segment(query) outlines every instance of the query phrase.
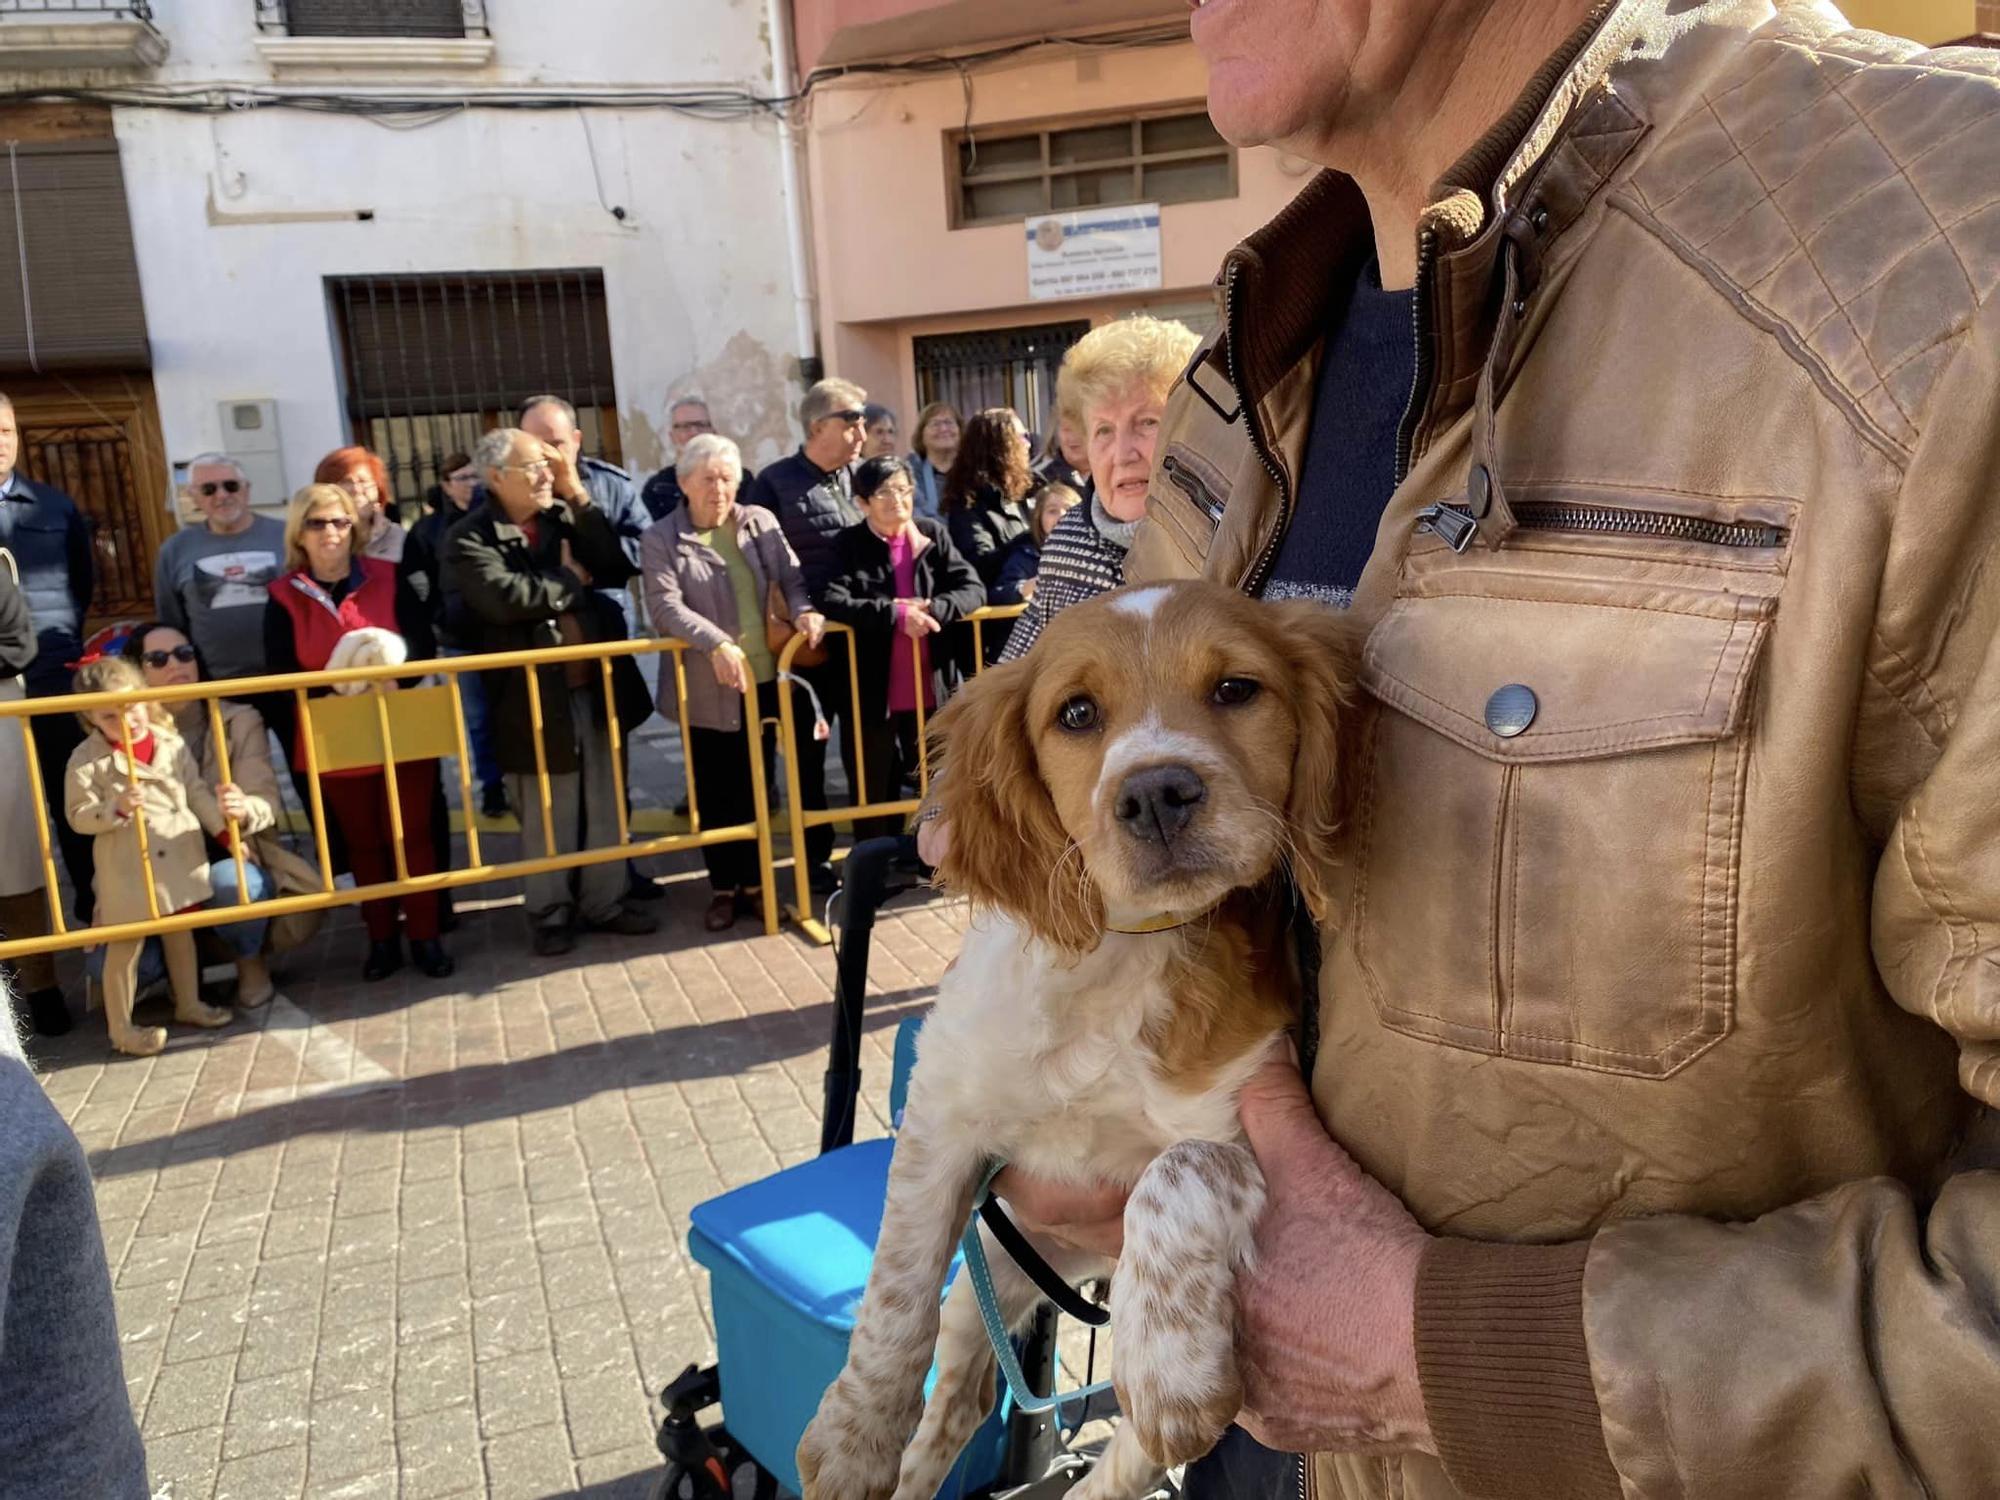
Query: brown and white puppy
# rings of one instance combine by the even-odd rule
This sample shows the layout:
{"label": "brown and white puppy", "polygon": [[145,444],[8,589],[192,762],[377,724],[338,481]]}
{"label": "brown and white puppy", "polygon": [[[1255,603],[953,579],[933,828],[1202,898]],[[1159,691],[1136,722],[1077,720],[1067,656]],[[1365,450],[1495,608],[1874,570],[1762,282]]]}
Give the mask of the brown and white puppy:
{"label": "brown and white puppy", "polygon": [[[1264,1186],[1237,1119],[1236,1093],[1285,1032],[1298,1004],[1281,899],[1287,870],[1317,916],[1335,823],[1348,630],[1340,617],[1315,604],[1259,604],[1213,584],[1188,583],[1124,590],[1065,610],[1025,659],[985,672],[937,717],[940,801],[952,833],[940,880],[971,898],[975,917],[922,1035],[872,1270],[844,1367],[798,1450],[807,1500],[930,1500],[992,1401],[995,1365],[966,1276],[957,1279],[940,1316],[939,1289],[988,1162],[1004,1160],[1044,1180],[1129,1186],[1124,1248],[1111,1283],[1114,1373],[1125,1417],[1099,1465],[1075,1493],[1084,1500],[1143,1494],[1164,1468],[1207,1452],[1239,1409],[1241,1389],[1233,1350],[1235,1277],[1251,1252]],[[989,1241],[997,1293],[1013,1326],[1030,1314],[1040,1293]],[[1106,1274],[1110,1263],[1048,1241],[1038,1248],[1072,1282]],[[921,1387],[935,1352],[941,1374],[927,1409]]]}

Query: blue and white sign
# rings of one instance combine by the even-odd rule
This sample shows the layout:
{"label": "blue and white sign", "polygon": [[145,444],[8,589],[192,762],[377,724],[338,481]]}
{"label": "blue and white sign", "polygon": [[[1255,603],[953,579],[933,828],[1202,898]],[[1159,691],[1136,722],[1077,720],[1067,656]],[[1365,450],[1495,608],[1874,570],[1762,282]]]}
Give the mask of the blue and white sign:
{"label": "blue and white sign", "polygon": [[1025,220],[1030,296],[1032,300],[1068,299],[1159,288],[1163,285],[1159,205],[1144,204],[1038,216]]}

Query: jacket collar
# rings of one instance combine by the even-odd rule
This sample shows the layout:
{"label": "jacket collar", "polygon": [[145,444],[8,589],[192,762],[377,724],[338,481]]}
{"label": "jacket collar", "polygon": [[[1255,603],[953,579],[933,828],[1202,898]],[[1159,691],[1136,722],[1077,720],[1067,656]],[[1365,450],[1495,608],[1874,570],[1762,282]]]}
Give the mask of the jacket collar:
{"label": "jacket collar", "polygon": [[[1602,4],[1539,69],[1512,107],[1434,186],[1418,232],[1433,249],[1431,284],[1418,290],[1447,316],[1432,318],[1433,391],[1449,395],[1470,386],[1490,342],[1501,240],[1500,219],[1555,145],[1564,127],[1647,24],[1661,25],[1668,0],[1620,0]],[[1350,177],[1325,170],[1274,219],[1226,256],[1219,280],[1225,295],[1225,368],[1242,401],[1253,406],[1314,349],[1341,290],[1373,253],[1373,234],[1365,200]]]}

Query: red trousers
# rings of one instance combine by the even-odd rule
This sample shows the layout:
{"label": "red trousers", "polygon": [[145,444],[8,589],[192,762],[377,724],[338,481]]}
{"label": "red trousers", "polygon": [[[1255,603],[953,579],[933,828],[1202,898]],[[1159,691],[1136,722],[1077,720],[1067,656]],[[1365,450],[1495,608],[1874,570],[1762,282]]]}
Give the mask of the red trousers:
{"label": "red trousers", "polygon": [[[319,779],[326,818],[339,826],[346,841],[350,868],[357,884],[363,886],[394,881],[397,877],[384,775],[375,771],[328,774]],[[437,867],[431,817],[438,772],[435,760],[398,762],[396,776],[406,867],[411,876],[434,873]],[[439,934],[439,901],[435,892],[362,902],[362,913],[370,940],[381,941],[396,936],[398,901],[411,941],[435,939]]]}

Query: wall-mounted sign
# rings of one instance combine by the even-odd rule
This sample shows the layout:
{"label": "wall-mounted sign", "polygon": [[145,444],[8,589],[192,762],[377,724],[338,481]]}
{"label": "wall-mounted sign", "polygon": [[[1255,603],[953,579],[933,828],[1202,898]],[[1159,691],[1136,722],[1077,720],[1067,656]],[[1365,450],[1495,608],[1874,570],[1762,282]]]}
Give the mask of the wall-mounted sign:
{"label": "wall-mounted sign", "polygon": [[1030,296],[1033,300],[1064,299],[1159,288],[1163,285],[1159,205],[1145,204],[1036,216],[1025,220]]}

